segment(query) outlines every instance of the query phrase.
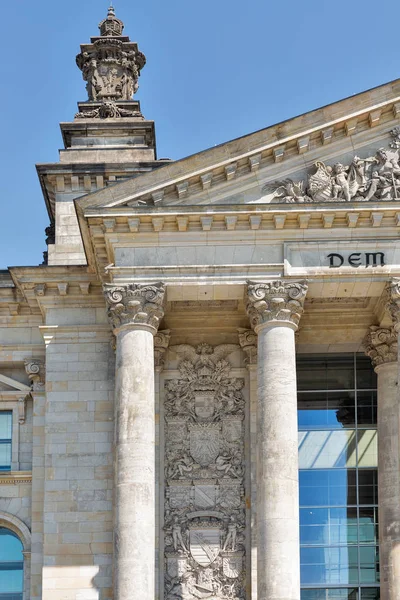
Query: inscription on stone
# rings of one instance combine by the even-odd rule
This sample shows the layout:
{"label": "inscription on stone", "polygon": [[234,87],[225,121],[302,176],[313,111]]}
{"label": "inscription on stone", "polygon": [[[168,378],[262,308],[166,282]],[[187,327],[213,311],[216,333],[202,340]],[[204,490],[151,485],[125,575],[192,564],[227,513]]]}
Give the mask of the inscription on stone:
{"label": "inscription on stone", "polygon": [[385,254],[382,252],[367,252],[363,253],[359,252],[352,252],[345,260],[345,257],[338,253],[331,253],[327,255],[329,262],[329,268],[338,268],[346,264],[352,267],[370,267],[385,266]]}

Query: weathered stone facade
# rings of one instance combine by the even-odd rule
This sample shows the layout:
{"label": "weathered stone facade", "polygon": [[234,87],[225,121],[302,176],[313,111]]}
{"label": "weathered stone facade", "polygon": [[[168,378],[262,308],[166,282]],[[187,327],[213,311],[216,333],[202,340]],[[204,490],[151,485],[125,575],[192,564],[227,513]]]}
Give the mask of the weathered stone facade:
{"label": "weathered stone facade", "polygon": [[156,159],[154,123],[145,119],[134,96],[145,57],[123,33],[123,25],[112,8],[100,27],[100,35],[84,46],[77,58],[89,94],[73,121],[61,125],[65,146],[57,163],[37,167],[50,217],[47,265],[12,268],[0,274],[0,410],[12,411],[12,454],[9,472],[0,472],[0,525],[16,533],[24,545],[24,600],[300,600],[296,367],[296,354],[367,352],[378,375],[379,474],[382,599],[397,600],[400,596],[400,530],[398,361],[400,254],[400,80],[176,162]]}

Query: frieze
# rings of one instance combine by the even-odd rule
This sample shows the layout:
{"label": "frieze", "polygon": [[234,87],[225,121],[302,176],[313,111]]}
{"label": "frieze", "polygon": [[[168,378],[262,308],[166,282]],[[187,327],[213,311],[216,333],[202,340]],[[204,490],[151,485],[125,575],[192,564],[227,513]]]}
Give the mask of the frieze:
{"label": "frieze", "polygon": [[179,356],[179,379],[168,380],[165,385],[165,511],[164,515],[165,577],[165,600],[190,600],[194,598],[220,600],[245,600],[245,565],[245,474],[244,441],[245,402],[242,392],[244,380],[231,377],[231,366],[226,357],[239,349],[239,345],[227,344],[214,347],[204,343],[196,347],[184,344],[170,348]]}
{"label": "frieze", "polygon": [[348,166],[338,162],[331,166],[319,161],[314,163],[313,172],[308,175],[307,181],[295,181],[289,178],[279,181],[270,182],[262,188],[262,193],[272,195],[271,202],[276,203],[304,203],[366,201],[395,201],[400,200],[400,127],[396,127],[389,132],[393,139],[388,148],[382,147],[372,156],[363,157],[354,156],[353,161]]}

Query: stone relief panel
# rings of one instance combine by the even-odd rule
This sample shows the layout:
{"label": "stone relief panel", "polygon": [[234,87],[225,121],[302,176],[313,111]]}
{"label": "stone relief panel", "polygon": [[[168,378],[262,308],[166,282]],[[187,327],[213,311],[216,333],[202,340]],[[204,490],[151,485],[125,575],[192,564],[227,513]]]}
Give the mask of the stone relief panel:
{"label": "stone relief panel", "polygon": [[231,377],[231,364],[225,359],[240,347],[229,343],[212,348],[204,343],[196,347],[181,345],[170,348],[180,356],[179,379],[167,380],[165,386],[165,511],[164,518],[165,600],[191,600],[196,599],[245,600],[246,560],[245,456],[244,451],[245,420],[244,379]]}
{"label": "stone relief panel", "polygon": [[353,201],[387,201],[400,200],[400,127],[396,127],[389,132],[393,139],[388,148],[379,148],[374,156],[362,157],[355,156],[350,165],[339,163],[329,166],[318,160],[314,165],[313,172],[308,175],[307,181],[296,181],[289,179],[269,183],[262,189],[263,193],[272,195],[271,202],[290,203],[299,203]]}

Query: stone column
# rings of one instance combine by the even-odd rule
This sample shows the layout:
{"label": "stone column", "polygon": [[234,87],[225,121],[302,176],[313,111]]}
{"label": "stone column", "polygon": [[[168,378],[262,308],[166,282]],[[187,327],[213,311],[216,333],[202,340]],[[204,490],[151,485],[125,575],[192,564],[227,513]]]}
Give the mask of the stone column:
{"label": "stone column", "polygon": [[378,378],[378,473],[380,565],[381,593],[382,600],[398,600],[400,596],[400,400],[398,384],[399,378],[398,337],[400,333],[400,280],[392,282],[389,288],[390,297],[388,307],[394,324],[394,328],[385,328],[371,327],[365,343],[366,353],[370,356]]}
{"label": "stone column", "polygon": [[153,339],[164,313],[163,308],[165,289],[162,284],[146,285],[129,284],[125,286],[116,287],[111,285],[104,286],[109,318],[116,336],[115,411],[115,492],[114,527],[114,600],[130,600],[135,597],[144,600],[155,600],[155,444],[154,349]]}
{"label": "stone column", "polygon": [[247,293],[247,310],[253,329],[258,335],[258,367],[257,386],[258,390],[257,435],[257,576],[258,600],[300,600],[299,512],[297,398],[295,352],[295,336],[307,291],[307,284],[281,280],[267,283],[249,283]]}

